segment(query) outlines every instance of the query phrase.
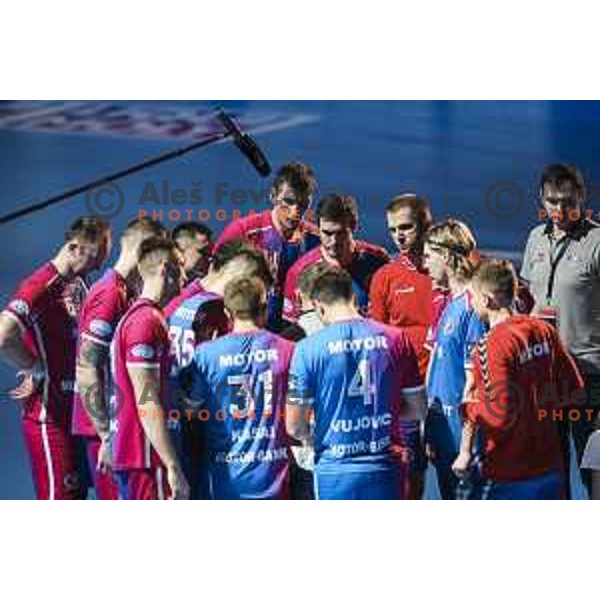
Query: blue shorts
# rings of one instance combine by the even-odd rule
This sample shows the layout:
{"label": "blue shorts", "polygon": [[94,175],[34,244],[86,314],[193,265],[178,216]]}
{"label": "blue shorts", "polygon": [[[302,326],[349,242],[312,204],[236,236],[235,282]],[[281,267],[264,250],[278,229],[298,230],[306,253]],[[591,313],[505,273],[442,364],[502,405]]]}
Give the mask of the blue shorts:
{"label": "blue shorts", "polygon": [[478,492],[474,498],[485,500],[556,500],[565,499],[565,490],[563,476],[562,472],[552,472],[552,473],[539,477],[516,482],[505,483],[495,482],[488,480],[483,480],[477,486]]}
{"label": "blue shorts", "polygon": [[317,465],[315,472],[315,499],[320,500],[396,500],[404,498],[403,475],[403,470],[401,465],[394,466],[382,465],[357,466],[345,463],[329,463],[325,466]]}

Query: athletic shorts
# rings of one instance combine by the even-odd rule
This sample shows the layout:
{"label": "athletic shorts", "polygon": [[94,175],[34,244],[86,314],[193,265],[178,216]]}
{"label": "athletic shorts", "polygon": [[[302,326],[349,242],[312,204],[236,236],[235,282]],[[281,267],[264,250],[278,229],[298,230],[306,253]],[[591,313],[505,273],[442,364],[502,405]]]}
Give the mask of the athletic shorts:
{"label": "athletic shorts", "polygon": [[23,419],[23,428],[25,440],[30,460],[34,485],[37,498],[49,500],[86,500],[90,480],[85,459],[85,451],[81,440],[71,435],[68,427],[48,422],[44,423],[28,419]]}
{"label": "athletic shorts", "polygon": [[566,499],[563,475],[561,472],[554,472],[540,477],[523,480],[518,482],[505,483],[495,482],[489,480],[485,480],[480,483],[479,492],[475,497],[484,500],[555,500]]}
{"label": "athletic shorts", "polygon": [[315,499],[320,500],[393,500],[404,499],[405,493],[404,487],[403,467],[399,465],[395,467],[384,465],[373,465],[368,468],[362,467],[358,469],[352,465],[332,464],[328,463],[326,467],[319,465],[315,470]]}
{"label": "athletic shorts", "polygon": [[171,496],[170,491],[167,481],[166,471],[163,467],[153,469],[134,469],[123,471],[118,471],[116,475],[119,486],[120,494],[120,498],[124,500],[167,500]]}

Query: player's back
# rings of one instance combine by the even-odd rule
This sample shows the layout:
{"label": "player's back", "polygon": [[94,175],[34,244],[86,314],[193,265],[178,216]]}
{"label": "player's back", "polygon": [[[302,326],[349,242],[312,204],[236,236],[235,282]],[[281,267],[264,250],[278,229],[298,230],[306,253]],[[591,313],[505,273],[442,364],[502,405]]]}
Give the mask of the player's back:
{"label": "player's back", "polygon": [[[332,324],[297,345],[291,372],[296,396],[312,399],[311,405],[314,412],[314,438],[316,471],[320,497],[330,497],[323,489],[323,477],[330,483],[332,476],[336,478],[335,486],[342,486],[346,489],[338,497],[400,497],[400,453],[399,424],[402,407],[402,390],[419,386],[419,381],[416,357],[408,339],[401,331],[368,319],[358,318]],[[365,478],[376,473],[374,480],[368,480],[371,491],[357,490],[357,486],[364,486]],[[378,495],[377,485],[386,488]]]}
{"label": "player's back", "polygon": [[485,393],[480,399],[481,407],[487,414],[489,426],[485,428],[485,444],[487,457],[483,470],[496,481],[508,481],[537,477],[562,468],[562,456],[556,418],[567,418],[568,410],[576,404],[577,397],[583,390],[583,384],[571,358],[567,355],[559,340],[556,330],[550,325],[535,317],[516,315],[497,325],[479,343],[475,357],[475,375],[480,394]]}
{"label": "player's back", "polygon": [[[158,305],[146,298],[140,298],[130,306],[116,329],[111,348],[112,377],[115,390],[115,406],[112,411],[111,425],[113,434],[113,467],[115,471],[134,469],[147,469],[161,465],[160,459],[147,438],[139,418],[139,410],[146,410],[163,419],[168,391],[169,344],[167,325],[161,310]],[[138,404],[129,371],[130,366],[159,369],[160,389],[144,392],[144,402]],[[160,407],[155,402],[157,395],[160,399]]]}
{"label": "player's back", "polygon": [[283,416],[287,392],[289,365],[291,359],[293,344],[270,332],[263,330],[249,333],[233,333],[198,347],[194,357],[192,402],[203,400],[202,409],[207,411],[201,425],[207,448],[213,499],[277,499],[289,497],[288,447]]}

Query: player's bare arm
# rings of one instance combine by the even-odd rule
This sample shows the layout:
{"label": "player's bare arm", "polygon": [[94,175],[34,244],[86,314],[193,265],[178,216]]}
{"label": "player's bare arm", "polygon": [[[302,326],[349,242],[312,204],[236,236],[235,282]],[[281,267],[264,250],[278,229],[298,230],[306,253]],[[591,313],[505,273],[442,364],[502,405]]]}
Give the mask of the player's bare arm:
{"label": "player's bare arm", "polygon": [[156,413],[151,409],[156,409],[157,413],[161,405],[160,400],[160,378],[159,369],[147,366],[128,365],[127,369],[134,389],[136,403],[140,408],[139,417],[145,433],[167,470],[167,476],[173,499],[187,499],[189,495],[189,486],[180,465],[167,428],[165,419],[161,417],[156,418]]}
{"label": "player's bare arm", "polygon": [[23,341],[23,332],[17,321],[4,314],[0,314],[0,355],[10,364],[20,370],[31,370],[36,363],[36,357],[30,353]]}
{"label": "player's bare arm", "polygon": [[98,469],[104,471],[110,467],[109,436],[109,415],[105,404],[106,392],[106,385],[105,368],[109,358],[109,348],[87,338],[82,337],[76,367],[76,383],[83,402],[84,407],[101,441],[101,445],[98,457]]}
{"label": "player's bare arm", "polygon": [[45,373],[43,366],[37,358],[29,352],[23,341],[22,329],[16,321],[4,314],[0,314],[0,356],[9,364],[17,368],[20,381],[19,385],[10,392],[11,398],[18,401],[25,401],[31,396],[41,383]]}
{"label": "player's bare arm", "polygon": [[[478,429],[475,423],[465,418],[462,429],[459,453],[452,467],[453,471],[458,478],[463,479],[467,478],[470,464],[472,459],[474,442],[477,430]],[[475,391],[475,381],[472,369],[467,368],[465,371],[465,385],[462,402],[464,405],[468,403],[476,402]]]}

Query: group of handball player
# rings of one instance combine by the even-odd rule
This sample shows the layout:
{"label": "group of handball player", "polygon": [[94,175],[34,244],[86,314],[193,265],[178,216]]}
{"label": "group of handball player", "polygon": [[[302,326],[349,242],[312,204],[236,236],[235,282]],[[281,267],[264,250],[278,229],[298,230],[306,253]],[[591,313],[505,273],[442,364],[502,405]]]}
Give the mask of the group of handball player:
{"label": "group of handball player", "polygon": [[[585,216],[586,188],[580,171],[571,164],[550,164],[541,175],[539,194],[545,218],[530,234],[519,277],[510,262],[481,254],[473,230],[457,218],[435,223],[427,199],[409,192],[392,198],[383,216],[397,255],[359,238],[360,220],[356,199],[346,194],[326,194],[316,201],[316,179],[310,166],[295,161],[280,168],[270,186],[271,209],[230,222],[216,240],[207,225],[189,220],[169,231],[159,222],[139,217],[122,230],[116,263],[105,269],[112,242],[110,224],[90,216],[79,218],[69,227],[58,253],[20,283],[0,316],[0,356],[17,369],[17,382],[10,395],[19,405],[37,498],[43,499],[422,499],[427,468],[434,468],[442,499],[559,499],[571,496],[570,464],[575,458],[590,497],[597,495],[600,460],[594,392],[600,370],[600,227]],[[90,289],[85,279],[103,268]],[[314,201],[316,220],[305,218]]]}

